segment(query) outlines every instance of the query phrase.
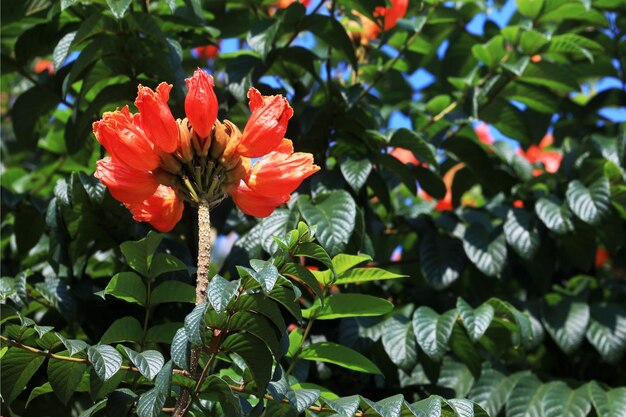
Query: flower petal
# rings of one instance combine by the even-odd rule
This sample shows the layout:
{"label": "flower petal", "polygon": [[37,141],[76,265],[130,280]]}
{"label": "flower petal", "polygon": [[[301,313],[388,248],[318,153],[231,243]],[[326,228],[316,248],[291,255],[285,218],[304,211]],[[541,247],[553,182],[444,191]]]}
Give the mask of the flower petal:
{"label": "flower petal", "polygon": [[289,194],[277,197],[265,196],[257,193],[246,186],[243,182],[238,188],[231,192],[231,195],[235,204],[246,214],[261,218],[269,216],[277,207],[287,202],[290,198]]}
{"label": "flower petal", "polygon": [[97,140],[103,145],[116,163],[124,163],[127,167],[145,171],[156,169],[160,163],[160,158],[158,152],[154,150],[154,145],[148,138],[140,127],[136,124],[136,120],[132,114],[128,111],[128,105],[121,109],[113,112],[105,112],[102,119],[93,123],[93,130]]}
{"label": "flower petal", "polygon": [[111,158],[107,157],[98,161],[95,175],[109,190],[112,196],[117,200],[124,203],[138,203],[148,198],[153,195],[159,185],[158,181],[151,172],[145,171],[141,171],[129,168],[122,164],[115,163]]}
{"label": "flower petal", "polygon": [[249,188],[257,193],[265,196],[278,197],[290,194],[298,188],[304,179],[319,171],[320,167],[313,164],[313,156],[308,153],[293,153],[293,147],[290,140],[284,140],[277,150],[272,152],[264,157],[251,168],[250,174],[246,181]]}
{"label": "flower petal", "polygon": [[213,78],[201,69],[197,69],[192,77],[185,80],[188,90],[185,100],[185,111],[188,119],[195,132],[202,138],[207,137],[210,133],[216,120],[218,112],[218,102],[213,88],[214,84]]}
{"label": "flower petal", "polygon": [[293,114],[293,110],[286,99],[282,95],[270,96],[262,96],[260,92],[253,87],[248,91],[248,96],[252,113],[244,129],[243,136],[238,145],[236,152],[242,156],[253,158],[260,157],[275,149],[281,142],[286,132],[288,122]]}
{"label": "flower petal", "polygon": [[126,203],[125,206],[130,210],[133,215],[133,219],[140,222],[148,222],[156,229],[161,232],[168,232],[172,230],[181,219],[184,207],[184,203],[178,198],[174,189],[168,186],[163,185],[159,185],[154,194],[145,200],[139,203]]}
{"label": "flower petal", "polygon": [[165,83],[160,83],[155,92],[147,87],[139,86],[137,98],[135,104],[139,110],[141,115],[140,119],[142,128],[153,142],[156,145],[164,152],[171,153],[175,151],[178,143],[178,127],[169,107],[167,103],[172,85]]}

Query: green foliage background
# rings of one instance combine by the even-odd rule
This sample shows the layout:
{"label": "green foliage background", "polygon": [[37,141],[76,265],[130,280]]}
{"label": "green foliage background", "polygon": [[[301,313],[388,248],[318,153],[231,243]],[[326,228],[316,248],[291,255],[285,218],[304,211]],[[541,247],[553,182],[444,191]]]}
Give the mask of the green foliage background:
{"label": "green foliage background", "polygon": [[[369,17],[384,0],[340,0],[276,9],[269,1],[2,0],[2,280],[2,416],[168,415],[183,386],[196,392],[191,415],[482,416],[626,416],[626,289],[624,127],[605,118],[601,109],[626,104],[626,5],[620,0],[518,0],[516,13],[503,29],[488,20],[482,36],[467,32],[466,23],[492,5],[481,1],[411,1],[405,20],[368,46],[355,45],[344,28],[354,9]],[[304,184],[289,205],[260,221],[246,217],[226,201],[211,214],[218,233],[240,235],[228,258],[215,262],[208,303],[192,308],[196,229],[193,210],[187,208],[183,222],[169,235],[148,234],[91,174],[103,152],[91,134],[91,123],[104,112],[133,102],[137,85],[174,84],[171,105],[176,116],[183,115],[184,78],[206,65],[216,80],[221,115],[242,126],[247,116],[246,90],[253,84],[265,94],[287,94],[295,112],[287,131],[297,150],[313,153],[322,170]],[[563,160],[557,173],[533,176],[533,167],[504,141],[488,147],[478,141],[471,123],[485,121],[526,148],[541,141],[549,127]],[[242,50],[222,54],[208,63],[192,57],[190,48],[238,37]],[[443,175],[463,162],[451,187],[454,211],[439,212],[417,194],[417,185],[438,200],[446,194]],[[209,372],[201,379],[188,377],[190,347],[208,346],[200,361]],[[416,95],[405,75],[423,67],[435,80]],[[387,153],[393,147],[409,149],[423,165],[405,165]],[[412,129],[387,130],[390,115],[398,110],[411,119]],[[35,73],[32,66],[38,57],[52,58],[56,72]],[[603,77],[616,78],[622,84],[597,93],[594,84]],[[594,263],[598,247],[609,253],[608,263]],[[308,47],[297,41],[306,32],[316,40]],[[403,258],[392,260],[392,251],[401,245]],[[80,52],[76,60],[66,63],[69,52]],[[461,205],[464,193],[475,205]],[[442,59],[436,52],[447,41]]]}

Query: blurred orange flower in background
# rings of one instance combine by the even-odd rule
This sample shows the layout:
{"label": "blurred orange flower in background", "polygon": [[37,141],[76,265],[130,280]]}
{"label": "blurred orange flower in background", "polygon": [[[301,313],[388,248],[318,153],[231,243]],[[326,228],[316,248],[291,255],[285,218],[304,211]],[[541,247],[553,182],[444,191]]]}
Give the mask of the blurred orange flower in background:
{"label": "blurred orange flower in background", "polygon": [[[538,145],[532,145],[528,147],[526,151],[519,149],[518,153],[526,159],[532,164],[535,164],[539,162],[543,164],[546,172],[551,173],[556,173],[558,170],[562,161],[563,157],[560,152],[552,150],[545,150],[553,144],[553,134],[547,133]],[[540,175],[545,171],[540,169],[535,169],[532,174],[536,176]]]}

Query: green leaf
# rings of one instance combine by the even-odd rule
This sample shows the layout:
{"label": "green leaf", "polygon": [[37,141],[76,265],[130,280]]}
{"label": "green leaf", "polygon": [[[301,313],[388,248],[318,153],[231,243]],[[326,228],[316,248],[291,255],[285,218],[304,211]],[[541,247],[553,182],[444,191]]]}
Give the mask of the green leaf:
{"label": "green leaf", "polygon": [[461,298],[459,297],[456,304],[457,310],[465,328],[472,341],[477,342],[487,330],[493,319],[495,312],[493,307],[488,304],[483,304],[475,310],[466,302]]}
{"label": "green leaf", "polygon": [[340,275],[349,270],[365,262],[373,260],[370,255],[364,254],[353,255],[347,254],[339,254],[332,258],[332,263],[335,269],[336,274]]}
{"label": "green leaf", "polygon": [[152,380],[156,376],[163,366],[165,362],[163,356],[160,352],[153,350],[147,350],[139,353],[123,345],[122,348],[130,360],[137,368],[141,374],[149,380]]}
{"label": "green leaf", "polygon": [[32,400],[42,395],[48,394],[53,392],[53,389],[50,383],[51,382],[47,382],[42,385],[37,387],[32,390],[26,403],[25,408],[29,408],[28,407]]}
{"label": "green leaf", "polygon": [[142,279],[140,276],[133,272],[121,272],[113,276],[104,291],[104,294],[108,294],[128,302],[131,303],[136,303],[143,306],[145,305],[147,294],[146,288]]}
{"label": "green leaf", "polygon": [[69,356],[73,356],[78,353],[88,348],[90,346],[86,342],[76,339],[67,339],[58,333],[54,333],[57,337],[63,344],[67,350],[69,354]]}
{"label": "green leaf", "polygon": [[101,380],[105,381],[109,379],[119,371],[123,361],[121,354],[113,347],[106,345],[97,345],[89,348],[87,352],[89,360],[91,363],[96,373]]}
{"label": "green leaf", "polygon": [[107,399],[103,399],[87,409],[82,412],[78,417],[91,417],[96,413],[106,407],[107,403]]}
{"label": "green leaf", "polygon": [[169,322],[167,323],[159,324],[151,327],[147,330],[145,341],[157,343],[170,344],[177,330],[181,328],[183,324],[179,322]]}
{"label": "green leaf", "polygon": [[531,19],[535,19],[540,13],[544,3],[544,0],[517,0],[517,4],[520,14],[527,17]]}
{"label": "green leaf", "polygon": [[139,343],[141,340],[143,332],[142,327],[138,320],[133,317],[128,316],[117,320],[110,326],[100,339],[100,343],[107,344],[117,342],[135,342]]}
{"label": "green leaf", "polygon": [[535,85],[543,86],[560,93],[565,94],[579,90],[578,83],[571,73],[559,65],[542,61],[538,63],[530,63],[519,81]]}
{"label": "green leaf", "polygon": [[292,288],[285,286],[275,286],[273,290],[267,295],[272,299],[283,305],[298,322],[301,321],[302,317],[301,309],[298,303],[296,294]]}
{"label": "green leaf", "polygon": [[401,369],[406,370],[411,370],[415,366],[417,359],[417,347],[415,338],[413,332],[413,327],[411,322],[403,316],[394,316],[385,321],[384,326],[385,330],[382,334],[382,341],[384,349],[393,363]]}
{"label": "green leaf", "polygon": [[571,297],[564,298],[555,294],[549,294],[545,297],[542,309],[542,321],[547,331],[560,348],[566,353],[570,354],[579,348],[584,339],[590,316],[589,306],[584,302],[578,301]]}
{"label": "green leaf", "polygon": [[439,233],[431,231],[424,234],[420,243],[420,250],[421,272],[430,286],[436,289],[441,289],[445,288],[454,282],[460,277],[465,265],[465,258],[462,246],[458,240],[441,236]]}
{"label": "green leaf", "polygon": [[561,205],[561,204],[556,198],[552,197],[549,198],[541,197],[535,205],[535,209],[536,213],[543,223],[552,231],[558,234],[564,234],[574,230],[574,226],[571,220],[571,215],[567,207]]}
{"label": "green leaf", "polygon": [[539,233],[534,226],[531,218],[527,211],[523,209],[513,208],[508,211],[506,223],[505,221],[503,228],[505,237],[507,242],[521,258],[531,261],[539,247],[540,243]]}
{"label": "green leaf", "polygon": [[389,142],[389,146],[410,150],[418,160],[431,166],[437,167],[438,163],[433,149],[424,138],[417,133],[405,128],[401,128],[394,132]]}
{"label": "green leaf", "polygon": [[545,386],[533,375],[529,375],[521,378],[517,383],[511,393],[508,401],[506,405],[506,417],[513,417],[542,416],[542,402],[545,391]]}
{"label": "green leaf", "polygon": [[70,48],[75,37],[77,32],[76,31],[65,34],[57,44],[53,52],[53,62],[54,68],[58,70],[62,65],[69,52]]}
{"label": "green leaf", "polygon": [[585,37],[571,33],[565,33],[567,34],[557,35],[552,37],[548,51],[549,52],[554,52],[570,54],[575,58],[585,58],[592,62],[594,61],[593,52],[602,53],[604,48],[598,43]]}
{"label": "green leaf", "polygon": [[408,277],[408,275],[397,274],[378,268],[370,267],[372,268],[358,268],[352,269],[342,274],[335,280],[334,284],[337,285],[383,280],[395,279]]}
{"label": "green leaf", "polygon": [[187,266],[180,260],[174,256],[166,253],[157,253],[154,257],[150,266],[150,276],[153,278],[165,273],[184,270],[187,270]]}
{"label": "green leaf", "polygon": [[42,87],[36,86],[20,94],[16,99],[11,110],[12,115],[11,120],[15,136],[18,141],[26,146],[36,147],[37,139],[36,131],[39,124],[39,119],[53,111],[59,103],[59,100]]}
{"label": "green leaf", "polygon": [[451,310],[441,315],[437,313],[429,307],[422,306],[417,309],[413,316],[413,325],[415,336],[420,347],[433,361],[441,361],[448,347],[448,341],[452,332],[453,326],[457,318],[457,314],[456,310]]}
{"label": "green leaf", "polygon": [[264,342],[250,334],[238,333],[237,334],[229,335],[221,346],[222,352],[232,352],[237,354],[242,357],[251,373],[259,391],[264,392],[266,387],[270,380],[273,361],[271,354]]}
{"label": "green leaf", "polygon": [[334,266],[332,261],[328,254],[324,248],[317,244],[312,242],[303,242],[296,247],[294,251],[294,256],[303,256],[311,258],[316,260],[322,263],[326,266],[332,271],[334,270]]}
{"label": "green leaf", "polygon": [[260,55],[264,59],[272,48],[274,40],[280,25],[278,20],[271,19],[257,20],[249,32],[246,39],[248,44],[252,50]]}
{"label": "green leaf", "polygon": [[[69,400],[74,393],[81,380],[84,373],[87,368],[86,364],[80,362],[76,362],[54,359],[49,360],[47,372],[48,378],[53,389],[56,395],[63,404],[67,404]],[[67,352],[60,352],[56,355],[66,356]]]}
{"label": "green leaf", "polygon": [[626,413],[626,387],[612,389],[607,392],[599,386],[598,382],[592,381],[586,385],[591,400],[598,416],[607,417],[623,417]]}
{"label": "green leaf", "polygon": [[298,356],[300,359],[330,363],[352,370],[365,373],[376,374],[383,375],[378,367],[368,359],[359,353],[345,346],[330,342],[322,342],[309,345],[303,348]]}
{"label": "green leaf", "polygon": [[157,233],[150,231],[146,237],[138,241],[130,241],[122,243],[120,247],[123,254],[128,263],[129,266],[143,276],[149,276],[149,269],[155,252],[164,237]]}
{"label": "green leaf", "polygon": [[357,61],[353,45],[344,28],[334,17],[318,14],[308,14],[302,21],[300,26],[301,30],[307,31],[311,32],[322,40],[327,44],[340,51],[344,57],[351,64],[353,68],[357,68]]}
{"label": "green leaf", "polygon": [[172,361],[168,361],[163,367],[156,377],[155,382],[155,387],[141,395],[137,403],[137,409],[136,411],[139,417],[158,417],[161,413],[163,407],[170,393],[171,382],[173,366],[172,365]]}
{"label": "green leaf", "polygon": [[474,385],[469,393],[468,398],[481,406],[488,412],[490,416],[497,416],[509,397],[518,377],[512,376],[508,377],[496,370],[491,368],[483,370],[478,380]]}
{"label": "green leaf", "polygon": [[106,381],[101,381],[96,374],[95,370],[91,369],[89,377],[89,385],[90,395],[93,401],[104,398],[107,396],[120,385],[127,375],[127,371],[122,370],[118,372],[112,377]]}
{"label": "green leaf", "polygon": [[603,176],[599,178],[587,188],[580,181],[576,180],[569,183],[566,193],[567,201],[570,208],[580,219],[592,225],[599,225],[601,220],[608,214],[610,199],[610,186],[607,178]]}
{"label": "green leaf", "polygon": [[251,312],[239,311],[232,315],[228,323],[228,330],[245,331],[264,341],[275,357],[279,357],[279,341],[277,331],[270,325],[268,320],[262,316]]}
{"label": "green leaf", "polygon": [[587,390],[584,386],[576,390],[571,390],[563,381],[554,381],[546,385],[543,400],[542,408],[544,417],[586,417],[591,407],[589,399],[587,395]]}
{"label": "green leaf", "polygon": [[159,285],[151,292],[150,303],[152,306],[164,303],[176,302],[195,303],[195,287],[189,284],[180,281],[171,280],[163,282]]}
{"label": "green leaf", "polygon": [[304,266],[296,263],[291,262],[284,265],[281,270],[284,275],[287,276],[293,277],[305,283],[315,294],[318,298],[322,299],[324,298],[324,294],[320,286],[318,281],[313,273]]}
{"label": "green leaf", "polygon": [[175,365],[185,370],[188,370],[190,366],[190,356],[191,344],[185,332],[185,328],[180,328],[173,337],[171,345],[170,354],[172,360]]}
{"label": "green leaf", "polygon": [[106,0],[109,7],[115,18],[119,19],[123,18],[126,11],[131,4],[131,0]]}
{"label": "green leaf", "polygon": [[605,361],[612,363],[618,362],[623,356],[626,346],[626,310],[619,304],[592,304],[590,310],[591,316],[586,335],[587,340],[595,347]]}
{"label": "green leaf", "polygon": [[252,278],[259,283],[264,293],[270,293],[274,287],[277,281],[280,274],[279,274],[278,270],[271,261],[251,260],[250,263],[254,270],[251,273]]}
{"label": "green leaf", "polygon": [[358,193],[367,180],[372,169],[372,164],[369,158],[358,157],[358,155],[348,154],[348,155],[340,159],[340,170],[347,182],[352,188],[356,192]]}
{"label": "green leaf", "polygon": [[481,272],[488,276],[496,277],[500,275],[503,270],[507,260],[507,253],[504,234],[495,229],[490,232],[478,223],[472,223],[465,231],[463,238],[463,247],[468,257]]}
{"label": "green leaf", "polygon": [[223,278],[219,275],[215,275],[210,282],[207,291],[208,300],[213,308],[218,313],[222,313],[226,308],[239,289],[240,280],[233,281],[229,281]]}
{"label": "green leaf", "polygon": [[270,319],[274,325],[278,328],[280,333],[282,333],[287,329],[281,312],[277,304],[272,300],[259,293],[260,294],[244,294],[239,297],[233,308],[237,311],[253,311],[263,315]]}
{"label": "green leaf", "polygon": [[302,312],[304,318],[315,317],[319,320],[329,320],[338,318],[355,317],[380,316],[389,312],[393,309],[393,305],[387,300],[369,295],[361,294],[341,293],[332,295],[325,299],[324,305],[319,309],[314,307],[310,309],[304,310]]}
{"label": "green leaf", "polygon": [[302,215],[308,224],[312,226],[317,225],[318,234],[317,236],[319,241],[331,255],[341,252],[348,242],[355,226],[356,205],[349,193],[343,190],[338,190],[332,192],[319,195],[313,204],[308,197],[303,196],[298,199],[298,206]]}
{"label": "green leaf", "polygon": [[8,404],[12,403],[27,385],[32,376],[35,374],[45,359],[45,356],[40,355],[24,350],[16,348],[9,348],[2,358],[1,363],[1,372],[0,372],[2,396],[4,401]]}
{"label": "green leaf", "polygon": [[205,326],[204,315],[208,307],[208,303],[206,302],[195,306],[191,313],[186,316],[184,322],[184,330],[187,337],[190,342],[195,345],[202,345],[204,340]]}

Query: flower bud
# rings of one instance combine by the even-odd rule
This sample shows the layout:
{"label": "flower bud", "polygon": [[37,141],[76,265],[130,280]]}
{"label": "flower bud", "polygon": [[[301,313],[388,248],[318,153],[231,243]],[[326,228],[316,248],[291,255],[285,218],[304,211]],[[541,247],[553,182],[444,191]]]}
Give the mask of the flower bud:
{"label": "flower bud", "polygon": [[201,139],[208,137],[217,118],[218,108],[218,104],[216,96],[213,89],[214,84],[213,78],[201,69],[198,68],[192,77],[185,80],[188,88],[188,92],[185,101],[185,112],[194,130]]}
{"label": "flower bud", "polygon": [[178,143],[178,127],[176,122],[167,103],[172,86],[166,83],[160,83],[154,92],[149,88],[139,85],[138,94],[135,104],[140,112],[140,118],[141,126],[148,136],[163,152],[171,153],[176,150]]}
{"label": "flower bud", "polygon": [[179,136],[179,145],[178,147],[181,159],[184,162],[190,162],[193,158],[193,151],[192,147],[191,140],[193,134],[190,129],[189,124],[187,118],[182,120],[178,120]]}

